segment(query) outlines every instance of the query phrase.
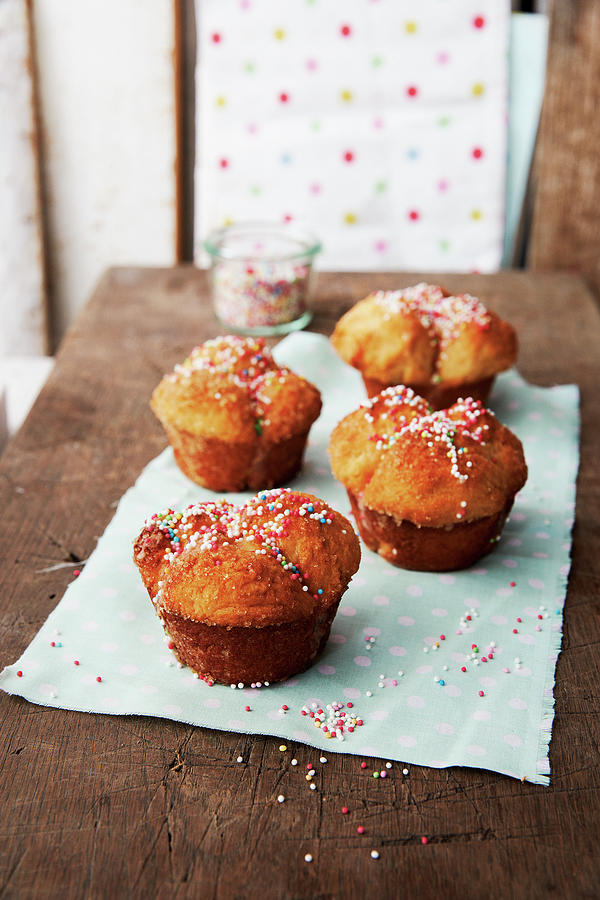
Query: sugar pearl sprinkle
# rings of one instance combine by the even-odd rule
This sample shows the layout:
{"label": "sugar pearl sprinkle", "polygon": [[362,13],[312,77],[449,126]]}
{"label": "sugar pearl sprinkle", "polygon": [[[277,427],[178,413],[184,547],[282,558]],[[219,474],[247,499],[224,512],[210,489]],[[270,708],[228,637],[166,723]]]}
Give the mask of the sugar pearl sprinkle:
{"label": "sugar pearl sprinkle", "polygon": [[466,293],[454,296],[446,294],[440,286],[423,283],[397,291],[378,291],[372,295],[376,303],[385,310],[386,318],[396,315],[405,316],[410,315],[417,316],[421,324],[429,333],[431,341],[439,344],[440,356],[443,356],[447,343],[459,334],[462,325],[468,324],[473,325],[482,330],[488,330],[491,320],[489,314],[481,302],[475,297]]}
{"label": "sugar pearl sprinkle", "polygon": [[[241,337],[233,335],[227,335],[210,340],[199,346],[194,348],[184,362],[176,365],[167,379],[176,383],[185,383],[198,373],[215,374],[222,377],[224,385],[229,383],[243,390],[249,399],[255,418],[255,431],[260,437],[264,426],[268,424],[268,407],[271,402],[270,395],[272,390],[265,392],[265,388],[272,386],[278,391],[288,380],[297,381],[298,377],[288,369],[277,366],[263,337]],[[216,392],[213,396],[223,404],[229,403],[227,393]]]}
{"label": "sugar pearl sprinkle", "polygon": [[249,260],[228,260],[215,263],[213,274],[215,305],[218,316],[224,322],[237,328],[253,328],[263,326],[272,326],[298,318],[306,309],[310,269],[306,264],[289,261]]}
{"label": "sugar pearl sprinkle", "polygon": [[326,738],[331,739],[335,738],[342,743],[346,736],[353,733],[357,727],[362,727],[364,720],[354,713],[352,703],[345,704],[338,702],[333,702],[321,708],[317,702],[312,702],[303,706],[301,710],[301,715],[312,719],[315,727],[320,729]]}
{"label": "sugar pearl sprinkle", "polygon": [[[242,542],[253,545],[255,555],[271,555],[288,574],[291,580],[297,582],[303,592],[310,593],[316,601],[323,595],[323,588],[315,588],[308,583],[308,573],[303,573],[295,563],[287,558],[279,546],[280,539],[289,537],[293,519],[306,517],[326,527],[334,521],[335,513],[324,501],[311,498],[290,489],[277,489],[261,492],[239,507],[224,500],[202,502],[190,505],[183,513],[169,508],[146,519],[143,545],[150,545],[154,532],[159,531],[165,536],[164,561],[170,564],[188,547],[194,547],[213,554],[213,565],[220,565],[219,550],[233,543]],[[164,582],[158,581],[158,591],[153,601],[159,610]],[[253,687],[261,687],[261,683],[253,683]]]}
{"label": "sugar pearl sprinkle", "polygon": [[[447,410],[433,411],[429,405],[410,388],[400,385],[384,389],[378,396],[362,401],[361,406],[365,411],[365,419],[376,429],[370,437],[379,451],[384,452],[398,444],[416,440],[422,441],[431,455],[449,465],[451,475],[460,483],[467,482],[473,463],[470,452],[478,446],[485,446],[485,439],[493,414],[478,401],[468,398],[459,400]],[[467,501],[461,499],[456,516],[460,520],[466,515]]]}

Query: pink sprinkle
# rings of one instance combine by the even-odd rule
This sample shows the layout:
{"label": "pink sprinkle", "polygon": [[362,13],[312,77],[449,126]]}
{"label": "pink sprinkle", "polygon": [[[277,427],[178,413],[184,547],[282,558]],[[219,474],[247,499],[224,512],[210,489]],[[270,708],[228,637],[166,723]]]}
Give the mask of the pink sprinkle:
{"label": "pink sprinkle", "polygon": [[479,690],[478,693],[479,696],[482,697],[484,696],[484,692],[483,690]]}
{"label": "pink sprinkle", "polygon": [[80,575],[81,574],[81,570],[79,569],[75,569],[73,572],[73,576],[76,577]]}
{"label": "pink sprinkle", "polygon": [[75,660],[73,661],[75,666],[79,666],[80,664],[79,660]]}
{"label": "pink sprinkle", "polygon": [[462,635],[462,631],[461,629],[457,629],[456,632],[457,635]]}
{"label": "pink sprinkle", "polygon": [[517,634],[518,633],[518,629],[513,629],[512,632],[513,634]]}
{"label": "pink sprinkle", "polygon": [[387,777],[387,773],[386,770],[381,770],[380,772],[380,776],[381,778],[385,778]]}
{"label": "pink sprinkle", "polygon": [[445,635],[443,634],[441,635],[440,636],[440,640],[443,641],[446,639]]}
{"label": "pink sprinkle", "polygon": [[521,621],[523,620],[519,617],[517,617],[516,621],[519,623],[523,622]]}
{"label": "pink sprinkle", "polygon": [[509,673],[510,671],[511,670],[507,667],[504,667],[502,671],[505,673]]}
{"label": "pink sprinkle", "polygon": [[464,666],[461,667],[461,672],[463,672],[463,673],[467,671],[466,667]]}
{"label": "pink sprinkle", "polygon": [[283,704],[281,708],[284,711],[288,711],[289,707],[287,705]]}
{"label": "pink sprinkle", "polygon": [[426,836],[422,836],[421,839],[421,843],[424,845],[428,844],[428,839]]}
{"label": "pink sprinkle", "polygon": [[360,763],[362,769],[365,769],[367,767],[367,763],[363,761],[361,764]]}
{"label": "pink sprinkle", "polygon": [[353,704],[352,702],[348,702],[347,704],[347,708],[353,708]]}
{"label": "pink sprinkle", "polygon": [[102,682],[102,678],[101,676],[97,676],[96,679],[97,682],[100,683]]}
{"label": "pink sprinkle", "polygon": [[510,587],[515,587],[516,585],[517,584],[513,581],[510,582]]}
{"label": "pink sprinkle", "polygon": [[357,832],[358,834],[362,834],[366,831],[365,830],[363,826],[358,826],[357,828]]}
{"label": "pink sprinkle", "polygon": [[245,705],[245,711],[251,711],[251,707],[247,705],[246,707]]}
{"label": "pink sprinkle", "polygon": [[344,806],[341,809],[341,813],[345,815],[346,814],[349,812],[348,807]]}
{"label": "pink sprinkle", "polygon": [[540,625],[536,625],[535,627],[535,631],[539,632],[541,631],[541,627]]}
{"label": "pink sprinkle", "polygon": [[487,658],[488,657],[482,656],[481,658],[481,662],[487,663],[486,662],[488,661]]}

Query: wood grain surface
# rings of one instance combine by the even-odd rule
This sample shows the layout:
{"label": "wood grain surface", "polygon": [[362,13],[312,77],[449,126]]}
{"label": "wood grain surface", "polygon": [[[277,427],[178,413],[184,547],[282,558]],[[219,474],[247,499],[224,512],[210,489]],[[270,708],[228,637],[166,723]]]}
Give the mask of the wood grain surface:
{"label": "wood grain surface", "polygon": [[596,114],[600,103],[600,54],[597,49],[600,38],[600,3],[596,0],[550,0],[550,27],[546,87],[534,164],[534,206],[527,265],[537,268],[567,269],[584,273],[596,289],[600,291],[600,256],[598,211],[600,207],[600,117]]}
{"label": "wood grain surface", "polygon": [[[519,367],[525,378],[542,385],[577,381],[581,387],[583,425],[573,564],[569,585],[563,648],[558,665],[554,735],[551,746],[552,784],[548,789],[476,769],[430,769],[412,765],[407,776],[396,763],[384,782],[369,776],[377,761],[369,760],[366,775],[355,756],[332,755],[319,772],[318,791],[308,792],[300,770],[316,753],[299,744],[289,744],[300,764],[293,770],[277,739],[218,732],[154,718],[90,715],[35,706],[0,693],[0,897],[355,898],[372,897],[500,898],[593,897],[600,895],[598,840],[599,726],[598,670],[600,553],[598,451],[598,358],[600,323],[595,304],[582,279],[569,274],[505,273],[497,275],[442,276],[442,284],[478,294],[517,327],[521,344]],[[169,270],[119,269],[109,271],[62,344],[53,373],[25,423],[0,460],[0,665],[11,663],[23,651],[61,597],[76,565],[92,552],[122,493],[133,483],[143,466],[165,446],[165,438],[147,403],[155,383],[197,343],[221,331],[211,312],[205,276],[190,267]],[[314,328],[328,334],[340,313],[371,289],[414,284],[417,274],[335,275],[320,276]],[[279,792],[289,799],[278,805]]]}

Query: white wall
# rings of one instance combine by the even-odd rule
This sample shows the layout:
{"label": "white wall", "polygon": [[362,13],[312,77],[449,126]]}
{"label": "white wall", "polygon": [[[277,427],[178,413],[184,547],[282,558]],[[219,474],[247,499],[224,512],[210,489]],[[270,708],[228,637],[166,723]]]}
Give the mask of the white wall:
{"label": "white wall", "polygon": [[1,0],[0,5],[0,358],[5,354],[40,354],[46,351],[46,325],[41,222],[38,183],[37,143],[31,70],[29,23],[26,0]]}
{"label": "white wall", "polygon": [[55,335],[60,338],[105,268],[114,264],[170,265],[176,261],[176,208],[175,41],[174,0],[33,0],[33,10],[42,133],[42,162],[49,276]]}

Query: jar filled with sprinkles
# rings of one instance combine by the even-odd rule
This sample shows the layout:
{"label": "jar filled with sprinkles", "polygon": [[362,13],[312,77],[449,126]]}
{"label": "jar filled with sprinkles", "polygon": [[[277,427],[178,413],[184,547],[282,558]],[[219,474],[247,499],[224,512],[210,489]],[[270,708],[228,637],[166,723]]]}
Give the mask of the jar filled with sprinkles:
{"label": "jar filled with sprinkles", "polygon": [[314,278],[314,261],[321,248],[321,243],[311,235],[289,224],[249,222],[237,224],[212,232],[203,244],[211,260],[210,273],[214,311],[221,324],[231,331],[242,334],[281,335],[305,327],[312,318],[310,302]]}

